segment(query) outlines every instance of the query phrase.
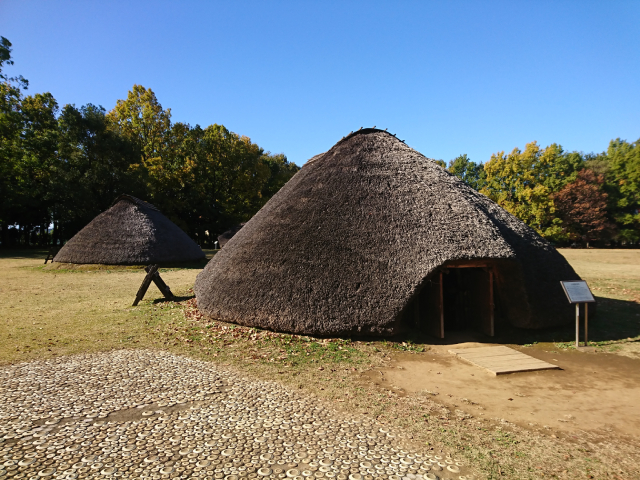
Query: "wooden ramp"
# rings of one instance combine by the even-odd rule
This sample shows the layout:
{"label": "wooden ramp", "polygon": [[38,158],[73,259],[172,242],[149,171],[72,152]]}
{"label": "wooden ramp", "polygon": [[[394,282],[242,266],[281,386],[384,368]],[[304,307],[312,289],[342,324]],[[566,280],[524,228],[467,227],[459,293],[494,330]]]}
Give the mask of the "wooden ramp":
{"label": "wooden ramp", "polygon": [[482,368],[496,375],[519,372],[534,371],[552,369],[558,369],[558,366],[537,359],[505,346],[495,346],[491,347],[486,347],[454,349],[448,351],[465,361]]}

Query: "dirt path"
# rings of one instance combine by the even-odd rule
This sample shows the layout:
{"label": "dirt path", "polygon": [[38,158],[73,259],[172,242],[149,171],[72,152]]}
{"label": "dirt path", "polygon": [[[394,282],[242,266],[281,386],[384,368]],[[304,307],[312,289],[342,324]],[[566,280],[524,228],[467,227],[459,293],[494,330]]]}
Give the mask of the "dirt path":
{"label": "dirt path", "polygon": [[503,418],[528,429],[551,429],[556,435],[567,434],[581,430],[640,437],[640,360],[602,353],[562,352],[547,352],[535,347],[529,348],[515,347],[519,350],[534,357],[560,366],[562,369],[495,376],[448,354],[448,349],[483,346],[479,344],[468,343],[459,345],[437,346],[425,354],[399,354],[393,357],[390,368],[369,372],[369,379],[388,389],[400,388],[409,394],[434,392],[436,400],[446,405],[459,407],[484,418]]}

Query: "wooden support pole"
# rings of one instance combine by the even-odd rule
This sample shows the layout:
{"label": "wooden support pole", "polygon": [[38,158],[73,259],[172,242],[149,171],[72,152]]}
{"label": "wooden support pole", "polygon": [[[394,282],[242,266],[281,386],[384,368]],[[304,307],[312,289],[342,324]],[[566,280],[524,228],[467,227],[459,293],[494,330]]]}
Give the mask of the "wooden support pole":
{"label": "wooden support pole", "polygon": [[[169,299],[174,297],[169,287],[161,278],[159,273],[156,267],[156,271],[152,278],[152,280],[164,296],[164,297]],[[145,271],[150,272],[151,266],[145,267]]]}
{"label": "wooden support pole", "polygon": [[575,347],[578,348],[579,346],[579,303],[576,303],[576,317],[575,321],[576,321],[575,325],[576,333]]}
{"label": "wooden support pole", "polygon": [[495,321],[494,314],[494,302],[493,279],[493,270],[489,270],[490,289],[490,336],[495,336],[494,319]]}
{"label": "wooden support pole", "polygon": [[443,289],[443,273],[444,272],[440,271],[439,276],[439,293],[440,315],[440,338],[444,339],[444,312]]}
{"label": "wooden support pole", "polygon": [[49,260],[53,261],[53,259],[57,253],[58,249],[56,249],[53,247],[52,246],[49,250],[44,262],[46,265]]}
{"label": "wooden support pole", "polygon": [[149,287],[152,281],[155,274],[157,273],[158,267],[157,265],[152,265],[144,269],[150,268],[149,269],[137,293],[136,297],[134,301],[133,306],[137,306],[139,302],[143,298]]}

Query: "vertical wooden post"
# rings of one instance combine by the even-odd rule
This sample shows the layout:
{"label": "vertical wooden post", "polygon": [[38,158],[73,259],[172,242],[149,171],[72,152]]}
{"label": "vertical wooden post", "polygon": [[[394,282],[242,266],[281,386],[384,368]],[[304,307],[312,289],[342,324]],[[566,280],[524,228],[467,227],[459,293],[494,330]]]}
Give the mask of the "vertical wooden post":
{"label": "vertical wooden post", "polygon": [[585,346],[588,346],[588,303],[585,303],[585,337],[584,335]]}
{"label": "vertical wooden post", "polygon": [[489,271],[490,288],[489,286],[490,298],[490,336],[495,336],[494,321],[494,302],[493,279],[493,271],[491,268]]}
{"label": "vertical wooden post", "polygon": [[440,271],[439,276],[439,287],[440,295],[439,293],[440,313],[440,338],[444,338],[444,315],[443,292],[443,273],[444,272]]}
{"label": "vertical wooden post", "polygon": [[576,303],[576,325],[575,323],[576,334],[575,347],[578,348],[579,346],[579,303]]}

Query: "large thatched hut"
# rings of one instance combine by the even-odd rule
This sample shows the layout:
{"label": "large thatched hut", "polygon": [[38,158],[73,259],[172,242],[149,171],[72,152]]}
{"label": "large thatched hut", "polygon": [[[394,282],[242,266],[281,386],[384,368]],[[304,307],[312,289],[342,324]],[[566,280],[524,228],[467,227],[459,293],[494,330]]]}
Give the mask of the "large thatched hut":
{"label": "large thatched hut", "polygon": [[205,256],[199,246],[182,230],[167,218],[153,205],[128,195],[121,195],[115,201],[112,207],[99,215],[66,243],[54,258],[54,262],[81,264],[132,265],[151,264],[171,264],[202,260]]}
{"label": "large thatched hut", "polygon": [[476,328],[493,336],[495,321],[507,321],[518,327],[533,328],[558,325],[572,320],[572,312],[559,282],[579,278],[563,257],[531,228],[430,160],[385,131],[365,128],[344,138],[324,154],[314,157],[235,235],[197,277],[195,288],[199,310],[212,317],[235,323],[283,331],[310,334],[359,334],[390,335],[412,328],[422,328],[441,338],[448,329]]}

